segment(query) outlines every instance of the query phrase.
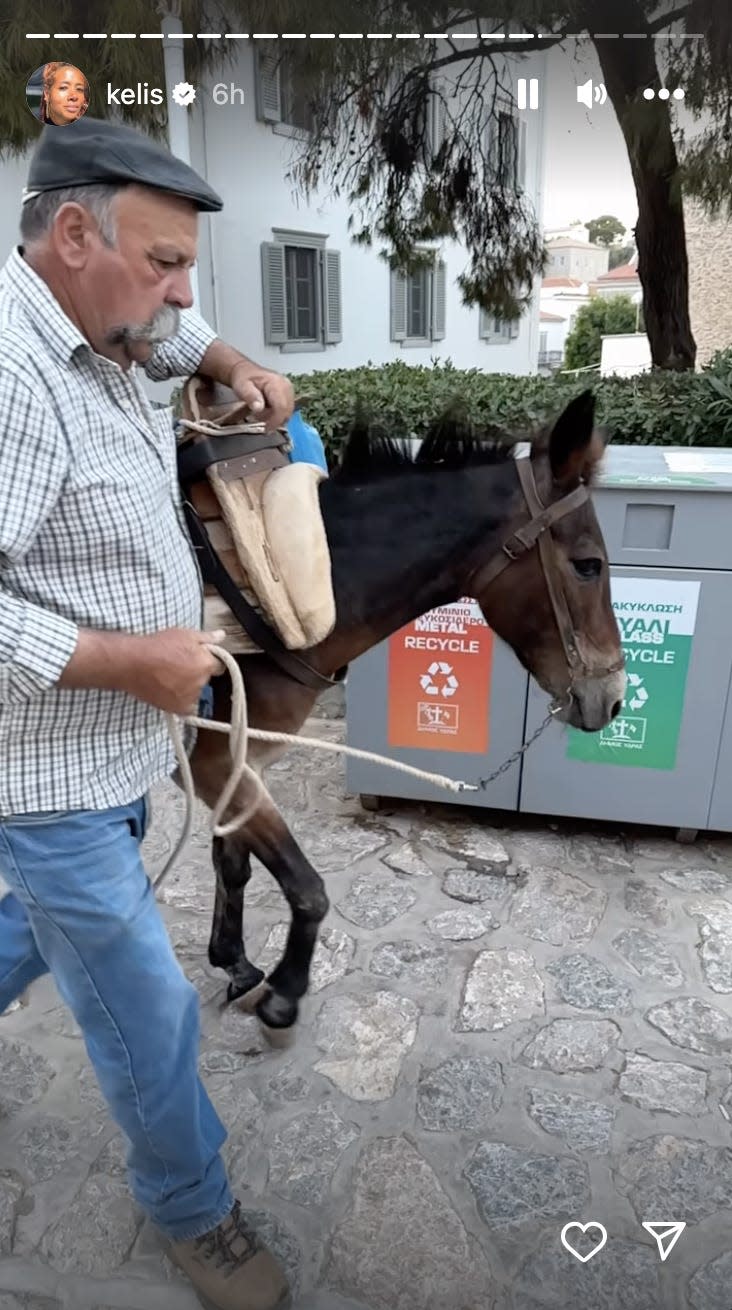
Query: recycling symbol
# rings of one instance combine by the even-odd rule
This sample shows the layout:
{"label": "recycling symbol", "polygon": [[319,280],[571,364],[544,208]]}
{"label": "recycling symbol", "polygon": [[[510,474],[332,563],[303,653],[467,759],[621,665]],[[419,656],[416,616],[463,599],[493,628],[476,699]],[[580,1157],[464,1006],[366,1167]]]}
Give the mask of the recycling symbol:
{"label": "recycling symbol", "polygon": [[424,693],[430,696],[436,696],[440,695],[446,698],[453,696],[459,687],[458,678],[454,675],[451,664],[434,661],[429,667],[427,672],[420,677],[420,684]]}
{"label": "recycling symbol", "polygon": [[631,672],[627,676],[628,687],[624,704],[627,704],[632,711],[637,711],[643,708],[648,699],[648,693],[646,689],[643,685],[643,680],[641,676]]}

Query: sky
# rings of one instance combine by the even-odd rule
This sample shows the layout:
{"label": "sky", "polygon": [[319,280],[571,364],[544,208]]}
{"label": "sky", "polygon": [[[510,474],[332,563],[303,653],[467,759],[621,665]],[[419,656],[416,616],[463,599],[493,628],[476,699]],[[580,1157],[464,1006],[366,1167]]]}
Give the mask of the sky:
{"label": "sky", "polygon": [[547,130],[543,217],[545,227],[563,226],[576,218],[584,222],[603,214],[615,214],[629,230],[637,218],[637,203],[623,138],[610,100],[589,109],[577,101],[577,86],[592,76],[593,82],[601,82],[601,75],[592,43],[585,41],[550,52],[546,62],[546,76],[540,90],[541,112],[545,113]]}

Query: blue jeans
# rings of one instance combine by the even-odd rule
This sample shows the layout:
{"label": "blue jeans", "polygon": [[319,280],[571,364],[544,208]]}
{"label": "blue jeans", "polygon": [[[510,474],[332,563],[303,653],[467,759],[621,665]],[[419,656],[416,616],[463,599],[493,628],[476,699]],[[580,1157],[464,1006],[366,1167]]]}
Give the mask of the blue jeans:
{"label": "blue jeans", "polygon": [[139,852],[147,818],[146,799],[108,810],[24,815],[0,821],[0,872],[11,890],[0,902],[0,1013],[35,979],[49,971],[83,1032],[87,1051],[113,1118],[127,1137],[130,1183],[135,1199],[167,1237],[180,1242],[214,1229],[234,1205],[220,1151],[227,1135],[198,1077],[199,997],[176,960]]}

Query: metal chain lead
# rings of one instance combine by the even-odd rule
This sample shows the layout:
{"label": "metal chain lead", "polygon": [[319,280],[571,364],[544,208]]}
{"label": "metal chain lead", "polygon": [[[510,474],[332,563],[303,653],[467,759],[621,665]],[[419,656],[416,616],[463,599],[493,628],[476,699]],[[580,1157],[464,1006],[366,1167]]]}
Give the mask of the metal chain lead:
{"label": "metal chain lead", "polygon": [[543,732],[562,707],[560,703],[551,707],[545,718],[529,739],[486,778],[478,779],[478,786],[483,790],[506,771],[523,756]]}

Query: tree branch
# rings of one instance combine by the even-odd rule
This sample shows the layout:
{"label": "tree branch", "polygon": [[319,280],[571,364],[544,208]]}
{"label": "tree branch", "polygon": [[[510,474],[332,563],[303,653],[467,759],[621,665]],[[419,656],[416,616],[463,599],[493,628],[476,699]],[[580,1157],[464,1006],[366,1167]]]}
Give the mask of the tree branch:
{"label": "tree branch", "polygon": [[675,22],[687,16],[691,10],[690,4],[684,4],[667,14],[659,17],[652,21],[647,22],[647,29],[650,34],[655,34],[670,26]]}
{"label": "tree branch", "polygon": [[430,61],[429,66],[430,70],[434,70],[471,58],[481,58],[501,54],[505,56],[520,53],[528,53],[549,48],[560,43],[561,38],[557,37],[539,38],[530,42],[514,42],[489,45],[482,43],[475,47],[466,49],[462,48],[458,49],[455,54]]}

